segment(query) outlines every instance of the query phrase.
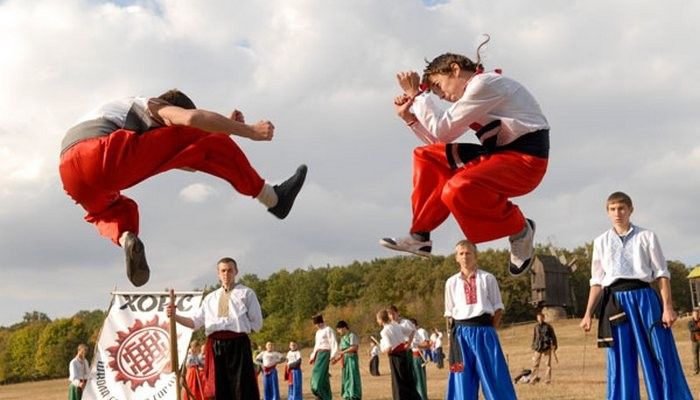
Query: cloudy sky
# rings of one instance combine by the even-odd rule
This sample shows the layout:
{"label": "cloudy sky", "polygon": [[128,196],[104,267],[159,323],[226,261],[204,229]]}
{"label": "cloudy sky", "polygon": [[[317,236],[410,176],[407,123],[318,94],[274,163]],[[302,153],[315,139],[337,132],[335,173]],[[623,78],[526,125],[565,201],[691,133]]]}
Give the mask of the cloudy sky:
{"label": "cloudy sky", "polygon": [[[188,93],[200,107],[226,113],[238,107],[250,122],[268,118],[277,126],[275,139],[268,143],[237,140],[261,174],[273,184],[285,179],[302,161],[310,166],[307,183],[287,221],[278,221],[255,201],[237,194],[226,183],[204,174],[175,171],[157,176],[125,192],[140,203],[142,235],[153,274],[145,290],[190,289],[214,281],[214,262],[223,255],[237,258],[242,272],[265,277],[277,270],[341,264],[394,255],[376,243],[381,236],[405,234],[410,221],[411,151],[419,143],[394,114],[391,99],[399,92],[393,75],[399,70],[422,69],[425,60],[448,50],[472,56],[482,33],[489,32],[493,39],[483,53],[487,69],[496,68],[526,85],[539,100],[552,126],[550,168],[540,188],[516,202],[538,223],[537,241],[570,248],[584,244],[608,227],[603,201],[611,191],[624,190],[635,199],[634,221],[658,232],[667,257],[693,266],[700,263],[700,146],[697,135],[700,124],[700,55],[696,50],[700,4],[692,0],[487,2],[481,1],[358,0],[348,1],[301,0],[235,1],[140,0],[100,1],[76,0],[0,0],[0,321],[0,326],[18,322],[26,311],[39,310],[53,318],[69,316],[81,309],[106,308],[112,288],[132,290],[124,274],[123,252],[82,220],[84,212],[64,194],[57,172],[59,145],[64,131],[83,114],[106,101],[131,95],[156,95],[175,86]],[[448,254],[461,233],[451,219],[433,234],[436,254]],[[482,246],[506,248],[504,238]]]}

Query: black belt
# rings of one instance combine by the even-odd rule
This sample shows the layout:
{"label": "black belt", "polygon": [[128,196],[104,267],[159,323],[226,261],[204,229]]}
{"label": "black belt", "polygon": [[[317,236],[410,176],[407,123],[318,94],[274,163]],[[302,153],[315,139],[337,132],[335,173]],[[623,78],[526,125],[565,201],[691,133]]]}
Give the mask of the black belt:
{"label": "black belt", "polygon": [[489,314],[483,314],[476,317],[471,318],[462,320],[454,320],[454,325],[469,326],[493,326],[493,317]]}
{"label": "black belt", "polygon": [[492,315],[485,313],[476,317],[460,320],[454,320],[450,329],[450,345],[448,358],[450,366],[456,366],[456,370],[463,368],[463,359],[461,349],[456,338],[456,327],[459,326],[475,327],[482,326],[493,326],[493,319]]}
{"label": "black belt", "polygon": [[448,163],[452,169],[460,168],[471,161],[483,155],[496,153],[504,151],[514,151],[541,158],[547,159],[549,154],[549,130],[545,129],[528,133],[521,136],[512,142],[502,146],[496,146],[497,137],[494,136],[486,140],[483,144],[465,143],[448,143],[446,146],[446,155]]}
{"label": "black belt", "polygon": [[625,313],[617,302],[616,298],[613,294],[617,292],[637,290],[651,287],[649,283],[640,280],[632,279],[618,279],[609,286],[604,288],[603,293],[596,307],[595,315],[599,319],[598,332],[598,347],[612,347],[614,343],[612,335],[612,326],[616,326],[628,321]]}

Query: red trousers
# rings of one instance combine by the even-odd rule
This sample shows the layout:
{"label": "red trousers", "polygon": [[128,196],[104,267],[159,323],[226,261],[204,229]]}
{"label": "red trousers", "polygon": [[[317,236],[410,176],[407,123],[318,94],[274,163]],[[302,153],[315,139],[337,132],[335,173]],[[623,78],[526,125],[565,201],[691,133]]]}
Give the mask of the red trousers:
{"label": "red trousers", "polygon": [[229,182],[240,194],[256,197],[262,189],[264,181],[250,164],[244,153],[229,136],[219,133],[211,133],[194,128],[181,126],[171,126],[156,129],[140,135],[128,130],[118,130],[108,135],[85,140],[68,149],[61,157],[59,170],[65,192],[88,212],[84,220],[95,225],[101,235],[110,239],[116,244],[123,232],[128,231],[139,234],[139,218],[137,204],[131,199],[121,194],[120,191],[131,187],[150,177],[172,169],[190,168],[216,176]]}
{"label": "red trousers", "polygon": [[194,398],[190,397],[186,390],[183,390],[181,395],[183,400],[204,400],[203,389],[202,383],[204,382],[204,375],[203,371],[196,366],[192,366],[187,368],[186,377],[186,383],[191,392],[194,396]]}
{"label": "red trousers", "polygon": [[430,232],[439,226],[452,213],[467,239],[475,243],[479,243],[497,239],[517,233],[523,229],[525,222],[524,217],[518,207],[511,202],[509,198],[526,194],[535,189],[542,179],[547,167],[548,160],[514,151],[505,151],[479,156],[457,169],[451,168],[446,155],[446,144],[441,143],[415,148],[414,153],[414,166],[412,202],[413,220],[410,232]]}

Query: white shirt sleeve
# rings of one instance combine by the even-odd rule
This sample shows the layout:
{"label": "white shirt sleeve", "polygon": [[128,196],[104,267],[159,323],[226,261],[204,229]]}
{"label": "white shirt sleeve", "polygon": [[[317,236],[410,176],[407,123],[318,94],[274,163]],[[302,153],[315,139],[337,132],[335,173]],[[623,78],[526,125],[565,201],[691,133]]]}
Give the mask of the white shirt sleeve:
{"label": "white shirt sleeve", "polygon": [[428,145],[432,144],[439,143],[438,138],[424,127],[420,121],[418,121],[409,126],[409,127],[414,133],[418,139]]}
{"label": "white shirt sleeve", "polygon": [[78,377],[80,373],[79,369],[79,365],[74,358],[69,364],[69,379],[73,385],[77,386],[80,383]]}
{"label": "white shirt sleeve", "polygon": [[504,100],[504,96],[483,80],[479,78],[471,80],[463,96],[445,111],[441,111],[430,96],[426,95],[417,96],[412,107],[419,122],[438,142],[447,143],[452,142],[464,134],[472,123],[485,119],[489,111]]}
{"label": "white shirt sleeve", "polygon": [[359,340],[358,336],[354,333],[350,333],[350,338],[349,342],[350,346],[359,346],[360,343]]}
{"label": "white shirt sleeve", "polygon": [[503,310],[504,306],[502,302],[502,298],[498,284],[497,279],[492,275],[487,275],[488,298],[493,308],[494,312],[498,310]]}
{"label": "white shirt sleeve", "polygon": [[330,342],[331,349],[330,350],[330,355],[332,359],[336,356],[338,349],[338,344],[336,338],[336,336],[332,329],[328,328],[328,339]]}
{"label": "white shirt sleeve", "polygon": [[649,254],[650,260],[649,259],[652,272],[654,279],[657,279],[663,277],[670,279],[670,273],[657,236],[652,232],[650,232]]}
{"label": "white shirt sleeve", "polygon": [[310,355],[310,360],[316,359],[315,358],[315,356],[317,352],[319,349],[319,344],[320,339],[319,334],[320,334],[318,329],[315,334],[314,342],[314,346],[312,351]]}
{"label": "white shirt sleeve", "polygon": [[452,279],[449,277],[445,284],[444,299],[445,308],[444,317],[452,317],[452,311],[454,307],[454,303],[453,296],[451,291],[452,287],[451,283]]}
{"label": "white shirt sleeve", "polygon": [[[205,323],[205,313],[204,311],[206,298],[195,311],[191,318],[193,322],[194,326],[194,330],[196,330],[202,327]],[[211,295],[214,296],[214,294]]]}
{"label": "white shirt sleeve", "polygon": [[75,386],[79,386],[81,380],[88,380],[89,366],[87,360],[79,360],[76,356],[69,364],[69,381]]}
{"label": "white shirt sleeve", "polygon": [[380,341],[379,345],[381,352],[387,353],[388,352],[392,349],[390,338],[389,338],[387,329],[383,329],[380,333]]}
{"label": "white shirt sleeve", "polygon": [[598,285],[602,286],[602,282],[605,276],[605,274],[602,263],[601,242],[600,238],[596,238],[598,239],[594,240],[592,253],[591,260],[591,273],[590,286]]}
{"label": "white shirt sleeve", "polygon": [[250,289],[246,297],[247,315],[250,322],[251,330],[255,332],[260,331],[263,325],[263,320],[260,305],[256,295],[252,289]]}

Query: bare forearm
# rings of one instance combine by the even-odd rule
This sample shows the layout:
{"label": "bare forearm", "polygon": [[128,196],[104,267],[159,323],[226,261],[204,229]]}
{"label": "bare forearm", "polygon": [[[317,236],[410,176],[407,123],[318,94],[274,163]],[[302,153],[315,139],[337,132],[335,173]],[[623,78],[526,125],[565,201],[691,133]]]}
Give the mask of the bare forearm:
{"label": "bare forearm", "polygon": [[226,117],[218,113],[205,110],[192,110],[188,125],[196,128],[210,132],[215,132],[238,135],[242,137],[249,138],[254,135],[252,128],[245,124]]}
{"label": "bare forearm", "polygon": [[590,287],[588,300],[586,309],[585,314],[586,316],[591,317],[593,313],[593,309],[602,291],[602,287],[599,285],[594,285]]}
{"label": "bare forearm", "polygon": [[492,319],[493,327],[497,329],[500,327],[500,326],[503,313],[503,310],[501,309],[497,310],[496,310],[493,316],[493,321]]}
{"label": "bare forearm", "polygon": [[672,309],[673,307],[672,295],[670,285],[670,281],[667,277],[658,278],[659,286],[662,302],[664,309]]}
{"label": "bare forearm", "polygon": [[192,319],[190,318],[178,315],[175,315],[174,317],[177,323],[178,323],[191,329],[194,329],[194,323]]}

